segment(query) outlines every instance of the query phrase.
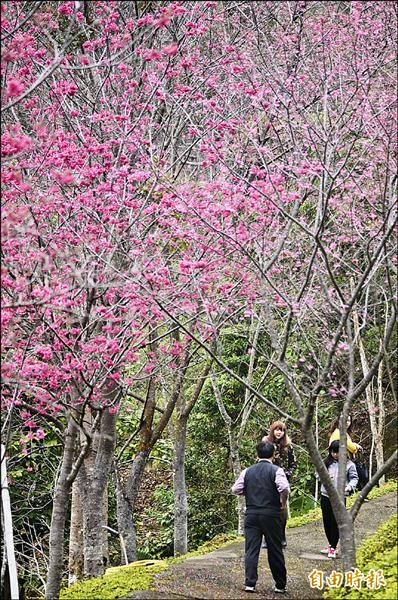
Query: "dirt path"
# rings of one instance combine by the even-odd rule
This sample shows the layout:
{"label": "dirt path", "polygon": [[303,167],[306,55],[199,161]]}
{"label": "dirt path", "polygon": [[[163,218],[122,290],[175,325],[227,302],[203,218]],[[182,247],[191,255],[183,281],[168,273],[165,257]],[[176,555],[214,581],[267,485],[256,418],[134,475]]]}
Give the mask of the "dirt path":
{"label": "dirt path", "polygon": [[[320,590],[310,588],[308,574],[315,568],[329,574],[334,568],[337,572],[342,569],[341,559],[331,560],[319,553],[320,548],[325,547],[325,538],[321,521],[317,521],[304,526],[287,530],[288,547],[285,552],[288,575],[288,593],[284,595],[273,593],[274,587],[267,560],[267,551],[262,548],[260,556],[259,579],[255,595],[243,592],[244,576],[244,549],[243,542],[236,542],[208,554],[190,558],[159,574],[154,581],[154,589],[135,593],[127,597],[131,599],[149,600],[154,599],[220,599],[231,600],[243,598],[281,598],[310,599],[323,598]],[[357,547],[363,537],[375,531],[380,524],[397,511],[396,493],[389,493],[364,504],[356,520],[356,541]]]}

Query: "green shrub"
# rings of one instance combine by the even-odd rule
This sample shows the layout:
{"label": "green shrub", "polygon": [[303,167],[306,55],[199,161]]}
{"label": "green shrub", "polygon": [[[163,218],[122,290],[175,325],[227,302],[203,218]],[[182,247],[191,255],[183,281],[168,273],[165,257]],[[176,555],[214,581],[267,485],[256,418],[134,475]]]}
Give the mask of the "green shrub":
{"label": "green shrub", "polygon": [[397,544],[397,532],[396,523],[397,515],[393,515],[384,523],[380,526],[376,532],[369,537],[366,541],[362,543],[357,553],[357,561],[361,564],[366,564],[372,561],[376,553],[379,552],[381,547],[383,551],[393,549]]}
{"label": "green shrub", "polygon": [[122,598],[132,591],[148,589],[154,574],[166,569],[168,565],[165,561],[138,561],[127,566],[117,567],[109,569],[105,575],[77,582],[67,588],[62,589],[60,595],[60,600],[114,600]]}
{"label": "green shrub", "polygon": [[372,598],[376,598],[382,600],[391,600],[396,598],[398,593],[397,586],[397,515],[394,515],[380,526],[375,533],[365,539],[362,543],[357,553],[357,569],[366,577],[370,570],[382,570],[384,580],[386,585],[381,587],[377,590],[367,586],[366,581],[362,580],[362,585],[360,589],[353,587],[329,588],[324,592],[324,597],[330,600],[367,600]]}

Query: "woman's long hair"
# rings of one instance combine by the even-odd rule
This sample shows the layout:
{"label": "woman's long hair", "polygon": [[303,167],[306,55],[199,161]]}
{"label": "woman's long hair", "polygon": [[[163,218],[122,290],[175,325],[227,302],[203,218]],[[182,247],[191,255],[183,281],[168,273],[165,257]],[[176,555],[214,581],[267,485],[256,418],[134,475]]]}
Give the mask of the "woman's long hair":
{"label": "woman's long hair", "polygon": [[[329,431],[329,436],[337,429],[339,429],[339,425],[340,415],[335,418],[335,419],[332,424]],[[353,422],[352,417],[353,416],[349,415],[348,416],[350,419],[350,424],[347,428],[347,434],[352,435],[353,431]]]}
{"label": "woman's long hair", "polygon": [[[278,446],[279,446],[280,450],[286,452],[291,443],[287,431],[286,424],[281,421],[276,421],[271,424],[267,438],[270,442]],[[283,429],[284,433],[283,437],[279,440],[275,437],[274,433],[275,429]]]}

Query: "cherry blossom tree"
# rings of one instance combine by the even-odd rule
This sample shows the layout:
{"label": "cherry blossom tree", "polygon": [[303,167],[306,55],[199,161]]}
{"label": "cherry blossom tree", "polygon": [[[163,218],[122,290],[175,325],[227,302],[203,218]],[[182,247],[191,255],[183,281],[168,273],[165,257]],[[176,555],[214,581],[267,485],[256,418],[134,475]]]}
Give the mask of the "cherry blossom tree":
{"label": "cherry blossom tree", "polygon": [[[396,139],[394,75],[395,53],[393,18],[395,8],[390,4],[350,3],[344,7],[333,3],[321,6],[316,3],[267,3],[269,18],[260,21],[255,13],[246,13],[246,21],[251,21],[258,36],[246,37],[245,61],[240,61],[240,83],[252,99],[252,112],[249,118],[237,120],[237,144],[220,146],[208,139],[208,147],[215,156],[218,185],[223,181],[223,220],[213,213],[192,209],[193,216],[225,241],[225,255],[239,261],[243,269],[254,273],[256,298],[246,297],[269,335],[275,352],[273,364],[283,375],[295,405],[311,456],[330,495],[340,527],[345,568],[350,568],[355,562],[353,519],[370,486],[364,489],[351,512],[345,512],[342,479],[337,493],[329,481],[314,439],[311,424],[317,398],[340,398],[344,418],[367,389],[389,347],[396,316],[395,277],[396,178],[393,165]],[[358,313],[362,330],[376,330],[381,342],[365,372],[357,370],[357,342],[354,326]],[[379,468],[372,481],[373,485],[396,459],[396,452]],[[187,189],[180,188],[180,196],[189,207]],[[245,210],[243,202],[252,201],[252,211]],[[342,434],[342,456],[346,449]],[[341,475],[345,469],[345,459],[341,463]],[[238,192],[244,200],[238,204]],[[219,103],[226,97],[219,93]]]}
{"label": "cherry blossom tree", "polygon": [[[211,343],[225,325],[252,316],[268,336],[273,348],[267,364],[282,373],[297,410],[291,418],[301,425],[312,458],[329,493],[341,528],[345,567],[354,565],[353,519],[366,493],[366,487],[352,513],[345,512],[342,485],[337,493],[330,484],[311,430],[315,403],[339,396],[345,416],[366,390],[388,348],[396,315],[394,233],[396,214],[393,161],[396,146],[394,122],[395,4],[364,2],[94,2],[3,3],[3,63],[3,295],[4,411],[23,411],[35,425],[35,415],[62,420],[66,444],[54,498],[47,597],[57,597],[61,580],[65,523],[70,489],[80,469],[89,469],[91,448],[102,449],[87,473],[96,497],[102,497],[111,468],[116,418],[126,394],[146,375],[148,379],[145,425],[141,432],[145,456],[150,452],[159,360],[157,337],[178,329],[258,398],[276,408],[258,389],[229,370]],[[358,373],[354,312],[362,330],[377,329],[381,346],[362,375]],[[103,571],[98,531],[87,515],[87,575]],[[134,499],[144,463],[139,453],[129,480],[127,499]],[[377,483],[385,464],[371,480]]]}
{"label": "cherry blossom tree", "polygon": [[[91,485],[84,486],[89,494],[84,528],[86,573],[93,576],[103,570],[98,520],[89,524],[92,503],[102,495],[110,467],[115,417],[122,392],[135,378],[123,376],[125,367],[136,360],[138,350],[151,343],[151,333],[165,318],[158,301],[191,318],[191,283],[204,272],[202,293],[219,275],[216,264],[205,274],[206,261],[199,259],[204,250],[195,246],[196,233],[188,228],[178,228],[178,219],[158,214],[158,203],[163,194],[162,180],[174,181],[190,155],[190,140],[182,147],[174,132],[180,121],[185,130],[191,119],[186,107],[193,88],[182,84],[192,77],[186,72],[194,61],[180,51],[170,22],[188,11],[177,3],[132,20],[129,5],[94,4],[82,13],[74,2],[33,6],[5,4],[3,24],[5,39],[3,164],[5,241],[3,324],[6,332],[4,343],[5,407],[22,407],[28,419],[37,414],[49,418],[66,417],[64,457],[55,492],[50,541],[50,559],[47,597],[57,596],[62,568],[64,529],[71,486],[80,470],[84,468],[94,445],[97,449],[95,465],[89,468]],[[193,5],[195,23],[185,17],[187,45],[202,32],[200,5]],[[153,350],[146,365],[138,365],[137,379],[142,368],[149,374],[157,365]],[[169,263],[177,269],[174,281]],[[76,446],[83,440],[76,458]],[[197,91],[200,104],[204,94]]]}

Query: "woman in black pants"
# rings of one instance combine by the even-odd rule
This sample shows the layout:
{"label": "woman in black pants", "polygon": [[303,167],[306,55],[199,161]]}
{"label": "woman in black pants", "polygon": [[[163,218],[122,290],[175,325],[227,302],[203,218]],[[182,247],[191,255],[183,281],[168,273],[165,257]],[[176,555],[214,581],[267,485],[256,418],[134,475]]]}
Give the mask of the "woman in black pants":
{"label": "woman in black pants", "polygon": [[[336,558],[336,549],[339,538],[339,529],[333,511],[332,506],[325,487],[321,485],[321,506],[324,528],[328,543],[327,554],[329,558]],[[338,479],[339,441],[335,440],[329,445],[329,455],[325,461],[325,465],[335,488],[337,489]],[[347,495],[354,490],[358,482],[358,475],[355,465],[351,460],[347,460],[346,471],[346,475],[345,492]]]}

